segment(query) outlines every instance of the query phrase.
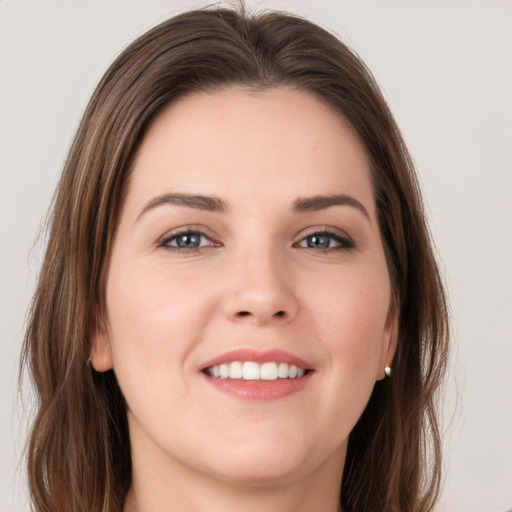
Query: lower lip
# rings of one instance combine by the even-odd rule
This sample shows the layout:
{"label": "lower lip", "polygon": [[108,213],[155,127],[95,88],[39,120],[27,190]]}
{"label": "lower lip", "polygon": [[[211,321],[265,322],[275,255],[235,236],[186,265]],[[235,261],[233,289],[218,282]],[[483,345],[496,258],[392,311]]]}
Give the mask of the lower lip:
{"label": "lower lip", "polygon": [[269,381],[262,380],[254,381],[248,381],[241,379],[223,379],[212,377],[202,374],[209,384],[221,391],[227,394],[243,400],[254,400],[267,401],[276,400],[301,391],[309,382],[313,372],[310,372],[302,377],[291,379],[280,379]]}

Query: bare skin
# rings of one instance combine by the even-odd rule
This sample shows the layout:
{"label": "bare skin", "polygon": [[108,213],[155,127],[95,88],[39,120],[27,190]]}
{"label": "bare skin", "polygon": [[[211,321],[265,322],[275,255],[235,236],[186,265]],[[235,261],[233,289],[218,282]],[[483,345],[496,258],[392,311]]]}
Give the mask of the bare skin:
{"label": "bare skin", "polygon": [[[339,510],[339,496],[348,436],[366,406],[376,380],[381,379],[395,349],[396,315],[392,306],[390,282],[380,235],[368,164],[362,147],[343,118],[310,94],[284,87],[255,92],[247,89],[233,88],[187,96],[166,108],[151,125],[136,156],[127,196],[115,236],[107,283],[107,317],[94,334],[92,363],[97,371],[114,370],[127,401],[133,464],[133,480],[124,512],[175,511],[314,512]],[[240,380],[228,377],[222,390],[207,363],[236,349],[261,353],[272,350],[304,361],[305,375],[290,383],[291,392],[283,395],[282,381],[263,384],[261,394],[248,400]]]}

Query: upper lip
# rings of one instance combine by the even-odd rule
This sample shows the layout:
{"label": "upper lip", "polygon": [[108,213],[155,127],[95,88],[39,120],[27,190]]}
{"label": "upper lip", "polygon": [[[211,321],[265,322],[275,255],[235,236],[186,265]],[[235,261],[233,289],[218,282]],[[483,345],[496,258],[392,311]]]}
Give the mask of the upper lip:
{"label": "upper lip", "polygon": [[266,362],[286,363],[291,365],[295,365],[305,370],[309,370],[313,369],[311,364],[299,357],[291,353],[281,349],[264,349],[240,348],[222,354],[200,365],[199,370],[202,371],[210,367],[222,364],[227,364],[236,361],[250,361],[262,364]]}

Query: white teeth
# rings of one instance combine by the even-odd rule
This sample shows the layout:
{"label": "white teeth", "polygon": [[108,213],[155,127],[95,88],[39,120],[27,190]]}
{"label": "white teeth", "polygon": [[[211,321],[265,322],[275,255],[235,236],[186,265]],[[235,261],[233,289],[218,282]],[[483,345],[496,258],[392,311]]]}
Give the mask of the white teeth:
{"label": "white teeth", "polygon": [[220,378],[223,379],[228,378],[230,374],[230,369],[228,365],[229,364],[221,364],[219,368],[220,372]]}
{"label": "white teeth", "polygon": [[305,374],[305,369],[285,363],[268,362],[260,364],[250,361],[243,362],[235,361],[235,362],[216,365],[206,369],[206,373],[210,376],[223,379],[229,378],[232,379],[255,380],[269,380],[302,378]]}
{"label": "white teeth", "polygon": [[287,363],[280,363],[278,367],[278,377],[281,378],[288,378],[288,371],[289,367]]}
{"label": "white teeth", "polygon": [[243,374],[242,378],[245,380],[260,380],[260,366],[258,363],[254,362],[246,362],[244,363],[243,364]]}
{"label": "white teeth", "polygon": [[276,380],[278,376],[277,364],[273,362],[269,362],[261,365],[261,379],[264,380]]}
{"label": "white teeth", "polygon": [[243,370],[242,363],[240,362],[232,362],[230,365],[229,378],[234,379],[241,379],[243,375]]}

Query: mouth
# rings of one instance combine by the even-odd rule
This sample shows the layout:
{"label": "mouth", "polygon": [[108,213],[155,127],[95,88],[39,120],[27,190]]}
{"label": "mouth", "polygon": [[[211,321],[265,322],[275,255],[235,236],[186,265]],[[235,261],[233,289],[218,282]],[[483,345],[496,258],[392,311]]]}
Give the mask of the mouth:
{"label": "mouth", "polygon": [[263,351],[248,349],[239,349],[219,356],[204,364],[199,369],[206,379],[214,388],[240,399],[259,400],[275,400],[300,391],[306,387],[315,368],[304,360],[286,351],[272,349]]}
{"label": "mouth", "polygon": [[235,361],[230,363],[225,363],[207,367],[202,371],[208,376],[221,379],[240,379],[246,381],[274,381],[284,379],[294,379],[301,378],[312,370],[306,369],[296,365],[283,362],[267,362],[260,364],[254,361]]}

